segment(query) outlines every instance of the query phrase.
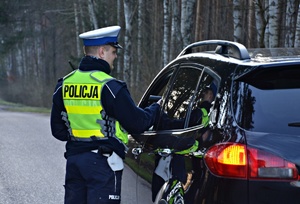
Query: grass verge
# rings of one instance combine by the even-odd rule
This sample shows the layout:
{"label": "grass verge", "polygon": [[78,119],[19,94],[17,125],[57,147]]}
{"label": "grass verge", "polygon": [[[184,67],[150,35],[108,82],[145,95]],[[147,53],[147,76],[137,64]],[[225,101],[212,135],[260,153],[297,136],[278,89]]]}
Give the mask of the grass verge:
{"label": "grass verge", "polygon": [[1,109],[9,111],[20,112],[26,112],[43,113],[50,113],[50,109],[38,107],[34,107],[28,106],[22,104],[9,102],[5,101],[1,99],[0,100],[0,109]]}
{"label": "grass verge", "polygon": [[150,183],[151,183],[152,179],[152,174],[147,171],[147,170],[142,168],[142,167],[138,165],[134,159],[127,157],[126,157],[124,162],[137,174],[144,179]]}

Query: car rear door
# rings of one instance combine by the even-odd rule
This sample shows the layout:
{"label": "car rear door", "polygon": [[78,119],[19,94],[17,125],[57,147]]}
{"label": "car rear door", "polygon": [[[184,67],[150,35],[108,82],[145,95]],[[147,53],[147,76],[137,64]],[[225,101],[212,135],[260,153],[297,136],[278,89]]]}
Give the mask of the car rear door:
{"label": "car rear door", "polygon": [[[251,162],[249,180],[249,203],[293,203],[300,198],[299,194],[300,186],[299,175],[300,159],[300,102],[300,74],[299,63],[283,63],[264,65],[259,66],[237,79],[232,93],[240,93],[233,96],[239,99],[234,104],[233,109],[236,114],[236,120],[239,126],[246,130],[245,133],[246,141],[251,153],[249,159]],[[261,193],[265,196],[256,196]],[[244,107],[247,103],[247,108]],[[238,111],[240,109],[245,111]]]}

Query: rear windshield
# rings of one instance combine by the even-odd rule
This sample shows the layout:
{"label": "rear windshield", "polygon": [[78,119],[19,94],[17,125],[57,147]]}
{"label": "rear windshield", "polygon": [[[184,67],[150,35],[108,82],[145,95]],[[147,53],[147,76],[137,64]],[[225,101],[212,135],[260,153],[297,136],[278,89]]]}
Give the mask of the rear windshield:
{"label": "rear windshield", "polygon": [[246,78],[239,80],[234,83],[233,90],[232,102],[236,120],[240,126],[245,129],[257,132],[275,133],[284,134],[293,134],[300,135],[300,76],[298,71],[294,68],[290,69],[284,69],[280,68],[276,69],[265,69],[260,72],[256,72],[255,75],[250,75]]}

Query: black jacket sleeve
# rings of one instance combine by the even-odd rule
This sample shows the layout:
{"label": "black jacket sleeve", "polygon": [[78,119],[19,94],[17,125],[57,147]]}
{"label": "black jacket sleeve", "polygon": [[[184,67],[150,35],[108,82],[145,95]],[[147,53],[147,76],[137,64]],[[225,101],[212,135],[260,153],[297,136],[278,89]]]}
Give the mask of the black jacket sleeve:
{"label": "black jacket sleeve", "polygon": [[[150,128],[154,124],[156,116],[159,114],[159,110],[160,106],[156,103],[144,109],[137,107],[132,99],[125,83],[116,80],[112,80],[103,88],[101,97],[101,101],[104,109],[109,116],[114,118],[119,121],[123,128],[130,133],[134,133],[136,134],[141,133]],[[62,79],[57,85],[55,91],[53,95],[53,102],[52,106],[50,122],[52,135],[57,139],[63,141],[69,141],[70,135],[68,129],[63,119],[63,113],[66,113],[62,97]]]}
{"label": "black jacket sleeve", "polygon": [[125,83],[117,80],[112,80],[106,84],[106,85],[103,89],[102,95],[102,99],[101,99],[104,109],[108,115],[114,118],[119,121],[123,128],[129,133],[134,134],[138,134],[143,132],[151,127],[154,123],[156,117],[159,113],[160,106],[156,103],[155,103],[144,109],[137,107],[132,99]]}
{"label": "black jacket sleeve", "polygon": [[65,121],[62,119],[63,115],[61,114],[66,113],[66,111],[64,107],[62,96],[62,80],[59,80],[54,92],[52,100],[52,105],[50,121],[51,131],[53,136],[57,139],[63,141],[68,141],[69,139],[69,134],[67,126],[65,125]]}

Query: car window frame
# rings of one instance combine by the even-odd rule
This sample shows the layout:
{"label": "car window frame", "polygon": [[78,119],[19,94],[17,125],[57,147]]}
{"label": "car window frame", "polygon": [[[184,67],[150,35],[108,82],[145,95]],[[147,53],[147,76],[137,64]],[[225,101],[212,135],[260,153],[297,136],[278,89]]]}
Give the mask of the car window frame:
{"label": "car window frame", "polygon": [[[174,82],[177,78],[180,71],[180,70],[188,68],[189,69],[196,69],[201,71],[201,75],[200,73],[197,83],[197,84],[194,90],[194,93],[191,100],[188,105],[188,111],[187,109],[186,114],[187,116],[190,109],[190,105],[194,99],[195,95],[196,95],[197,87],[198,87],[201,80],[202,74],[203,74],[204,66],[197,63],[192,62],[183,62],[181,63],[180,63],[176,71],[176,72],[173,77],[172,80],[169,81],[171,85],[169,87],[167,91],[164,95],[162,107],[164,106],[166,102],[166,98],[168,98],[170,94],[173,89],[174,85]],[[185,128],[178,128],[179,131]],[[168,130],[177,130],[178,129],[167,129]],[[163,108],[161,111],[160,115],[162,115]],[[161,130],[155,130],[158,131],[163,131]],[[186,118],[185,121],[186,123]]]}
{"label": "car window frame", "polygon": [[[197,85],[195,89],[195,93],[189,105],[189,107],[187,111],[187,117],[190,117],[190,114],[195,97],[196,94],[199,88],[203,76],[203,72],[208,74],[217,82],[216,87],[217,85],[216,95],[214,99],[214,102],[215,102],[221,81],[221,77],[214,71],[209,67],[201,64],[202,63],[191,61],[177,61],[173,63],[171,63],[163,70],[161,71],[167,70],[165,71],[166,73],[162,76],[158,76],[153,80],[152,84],[154,84],[154,85],[150,86],[148,90],[145,93],[142,99],[143,103],[139,103],[142,104],[148,103],[146,99],[148,99],[151,94],[151,93],[157,86],[155,83],[163,78],[167,78],[166,75],[171,75],[169,80],[166,86],[165,93],[165,97],[169,95],[171,90],[173,86],[174,81],[176,78],[178,74],[180,69],[189,66],[189,68],[201,69],[202,70]],[[153,127],[148,130],[147,129],[144,133],[148,133],[152,135],[157,133],[158,134],[173,134],[178,135],[182,134],[185,130],[189,131],[199,127],[202,124],[189,127],[185,124],[183,128],[177,129],[157,130],[153,129]],[[212,104],[212,109],[214,108],[215,104],[215,103]],[[141,106],[140,104],[141,107],[145,107],[145,105]],[[186,119],[185,123],[188,122]]]}

